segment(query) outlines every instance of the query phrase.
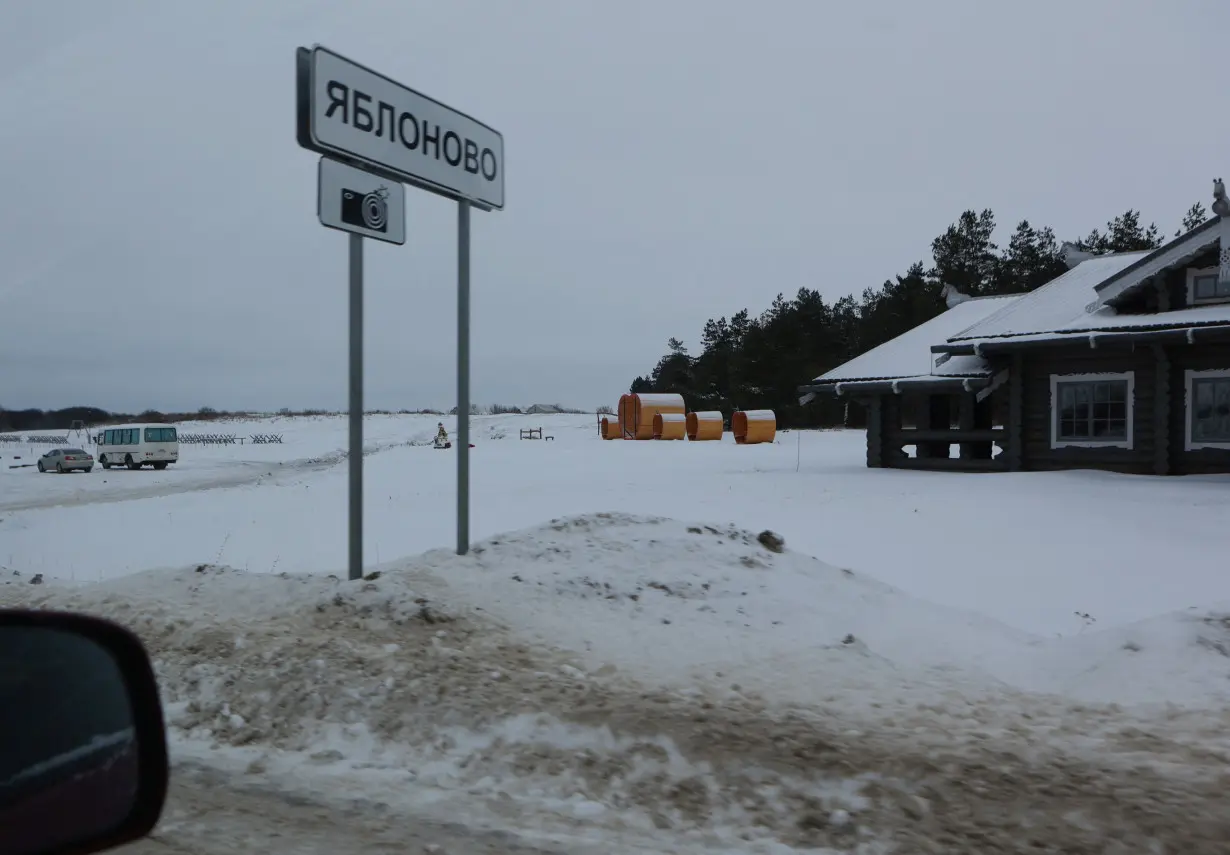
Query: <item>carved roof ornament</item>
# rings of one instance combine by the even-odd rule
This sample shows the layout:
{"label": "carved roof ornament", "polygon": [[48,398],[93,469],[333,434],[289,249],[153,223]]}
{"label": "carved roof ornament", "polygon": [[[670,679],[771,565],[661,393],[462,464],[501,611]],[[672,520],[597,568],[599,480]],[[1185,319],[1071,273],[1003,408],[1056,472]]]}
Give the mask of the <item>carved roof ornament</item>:
{"label": "carved roof ornament", "polygon": [[1214,201],[1212,204],[1212,212],[1221,217],[1225,217],[1230,216],[1230,202],[1227,198],[1226,187],[1221,177],[1214,179]]}
{"label": "carved roof ornament", "polygon": [[951,284],[945,284],[941,291],[941,295],[944,299],[949,309],[972,298],[969,295],[965,294]]}
{"label": "carved roof ornament", "polygon": [[1230,282],[1230,202],[1227,198],[1225,184],[1221,178],[1215,178],[1214,183],[1214,201],[1212,205],[1212,210],[1219,218],[1218,226],[1220,251],[1219,256],[1218,282],[1224,285]]}
{"label": "carved roof ornament", "polygon": [[1098,256],[1095,252],[1080,249],[1075,243],[1065,241],[1060,248],[1062,258],[1068,269],[1072,269],[1084,261]]}

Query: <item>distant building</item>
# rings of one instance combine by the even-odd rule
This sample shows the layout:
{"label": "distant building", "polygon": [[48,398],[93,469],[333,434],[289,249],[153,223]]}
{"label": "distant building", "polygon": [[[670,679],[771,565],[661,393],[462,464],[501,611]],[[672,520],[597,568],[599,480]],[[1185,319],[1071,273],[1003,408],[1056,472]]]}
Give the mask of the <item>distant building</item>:
{"label": "distant building", "polygon": [[562,413],[562,408],[558,405],[551,405],[535,404],[525,410],[525,414],[536,415],[553,415]]}
{"label": "distant building", "polygon": [[859,401],[868,408],[867,465],[874,467],[984,471],[1090,469],[1159,474],[1230,473],[1230,208],[1217,181],[1214,218],[1156,250],[1101,256],[1067,252],[1069,271],[1035,291],[1022,295],[968,299],[949,291],[947,312],[798,388],[804,404],[823,394]]}

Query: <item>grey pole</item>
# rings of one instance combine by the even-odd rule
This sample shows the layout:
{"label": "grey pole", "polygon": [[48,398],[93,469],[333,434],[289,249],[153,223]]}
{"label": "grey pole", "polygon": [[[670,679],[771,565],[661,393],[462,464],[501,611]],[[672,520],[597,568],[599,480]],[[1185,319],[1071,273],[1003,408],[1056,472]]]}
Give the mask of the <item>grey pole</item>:
{"label": "grey pole", "polygon": [[359,580],[363,574],[363,389],[364,374],[363,359],[364,347],[363,330],[363,236],[351,232],[349,239],[349,451],[348,459],[349,479],[349,580]]}
{"label": "grey pole", "polygon": [[457,358],[458,440],[457,459],[457,555],[465,555],[469,549],[469,453],[470,377],[470,204],[466,201],[458,201],[458,254],[457,321],[458,325]]}

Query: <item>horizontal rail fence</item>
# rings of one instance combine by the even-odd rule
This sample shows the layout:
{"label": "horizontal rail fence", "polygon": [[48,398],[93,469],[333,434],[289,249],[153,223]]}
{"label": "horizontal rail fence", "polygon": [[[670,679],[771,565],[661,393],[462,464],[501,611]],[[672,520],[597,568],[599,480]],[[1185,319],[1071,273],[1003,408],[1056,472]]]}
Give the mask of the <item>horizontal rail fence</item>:
{"label": "horizontal rail fence", "polygon": [[6,434],[0,436],[0,443],[4,443],[13,444],[22,442],[22,437],[18,435]]}
{"label": "horizontal rail fence", "polygon": [[25,439],[28,444],[51,445],[67,445],[69,442],[68,438],[63,436],[30,436]]}

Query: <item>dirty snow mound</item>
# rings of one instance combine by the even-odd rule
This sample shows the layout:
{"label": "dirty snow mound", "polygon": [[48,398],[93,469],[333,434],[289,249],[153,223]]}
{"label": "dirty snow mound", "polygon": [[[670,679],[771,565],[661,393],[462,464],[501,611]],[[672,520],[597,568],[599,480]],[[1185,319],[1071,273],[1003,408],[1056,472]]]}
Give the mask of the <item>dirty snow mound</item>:
{"label": "dirty snow mound", "polygon": [[866,576],[789,550],[779,534],[621,514],[595,514],[557,520],[541,527],[489,539],[463,557],[437,550],[403,564],[405,571],[445,581],[447,595],[503,621],[530,642],[582,656],[592,669],[624,670],[667,687],[690,685],[722,693],[734,682],[771,700],[808,705],[839,700],[848,708],[884,703],[887,695],[901,695],[920,703],[952,691],[979,696],[1009,688],[1102,703],[1165,702],[1222,709],[1230,702],[1230,659],[1220,653],[1225,633],[1215,610],[1160,617],[1145,625],[1056,640],[1038,637],[976,614],[926,602]]}
{"label": "dirty snow mound", "polygon": [[162,682],[178,751],[242,759],[246,775],[322,792],[359,789],[505,822],[578,832],[602,828],[767,852],[823,847],[868,855],[893,842],[907,851],[1117,851],[1106,840],[1122,839],[1133,853],[1157,844],[1191,853],[1214,853],[1230,833],[1223,802],[1230,727],[1225,713],[1171,709],[1163,719],[1027,694],[1006,684],[1028,678],[1050,646],[988,620],[921,602],[877,582],[790,551],[777,540],[732,528],[598,513],[490,539],[462,557],[439,551],[386,567],[363,580],[246,573],[211,565],[142,574],[92,586],[32,585],[16,577],[0,589],[5,602],[83,609],[132,625],[150,644]]}
{"label": "dirty snow mound", "polygon": [[565,826],[602,824],[660,835],[671,831],[710,835],[717,846],[738,827],[769,844],[780,835],[800,843],[817,841],[818,828],[796,829],[799,811],[853,817],[869,806],[855,777],[802,769],[790,774],[737,765],[726,769],[701,756],[690,756],[652,720],[634,724],[629,715],[660,715],[682,734],[692,726],[687,713],[672,712],[670,697],[639,694],[624,697],[573,662],[532,652],[410,585],[405,573],[375,573],[357,584],[322,578],[249,574],[224,567],[202,565],[178,571],[157,571],[90,586],[7,585],[4,594],[26,605],[79,609],[121,620],[141,634],[154,655],[173,732],[184,753],[203,743],[215,749],[249,751],[248,775],[284,774],[303,787],[305,772],[362,774],[371,784],[433,791],[432,802],[476,797],[497,814],[524,816],[536,811]]}

